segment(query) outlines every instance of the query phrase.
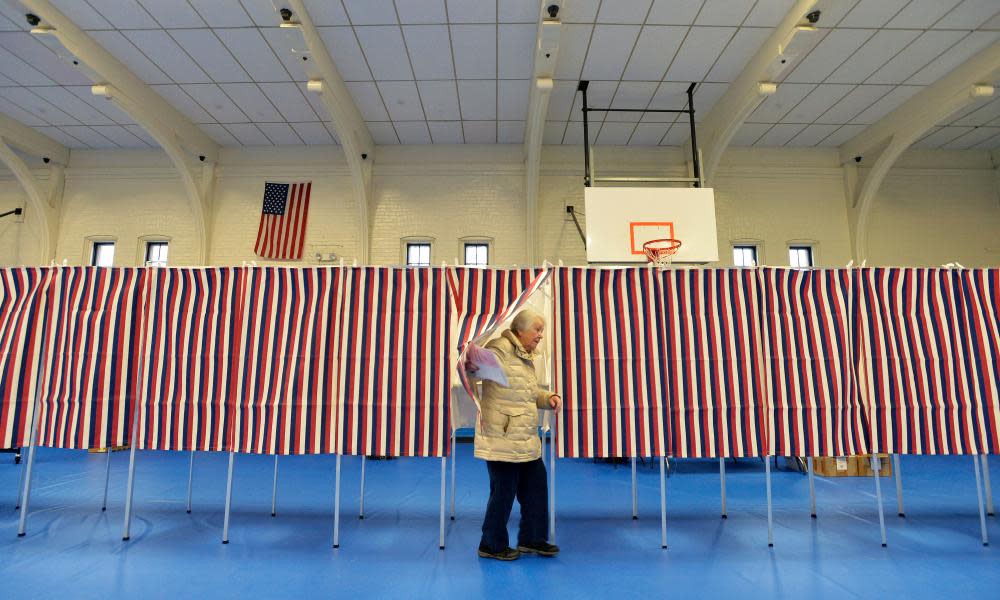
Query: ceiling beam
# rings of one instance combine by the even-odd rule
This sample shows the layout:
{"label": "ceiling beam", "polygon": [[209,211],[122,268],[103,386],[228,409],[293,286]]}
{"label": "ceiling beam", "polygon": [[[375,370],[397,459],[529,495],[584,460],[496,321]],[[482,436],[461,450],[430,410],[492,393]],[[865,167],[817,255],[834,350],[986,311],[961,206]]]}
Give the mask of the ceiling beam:
{"label": "ceiling beam", "polygon": [[47,189],[43,187],[24,160],[13,149],[15,142],[4,135],[0,135],[0,164],[4,164],[15,176],[28,197],[28,206],[31,213],[38,216],[31,219],[26,218],[29,223],[37,218],[40,250],[39,264],[44,264],[55,258],[56,243],[58,234],[60,201],[63,189],[64,177],[63,165],[50,161]]}
{"label": "ceiling beam", "polygon": [[1000,71],[1000,41],[994,43],[933,84],[927,87],[877,122],[868,127],[842,145],[839,150],[840,160],[848,172],[856,172],[856,164],[865,161],[866,155],[875,153],[870,168],[858,186],[859,173],[849,176],[847,194],[849,222],[855,260],[867,259],[869,218],[879,189],[892,166],[905,150],[943,120],[979,98],[993,96],[992,82]]}
{"label": "ceiling beam", "polygon": [[0,113],[0,135],[12,146],[26,154],[46,159],[46,163],[52,163],[64,166],[68,165],[70,150],[60,143],[36,130],[18,121]]}
{"label": "ceiling beam", "polygon": [[[747,118],[767,96],[776,92],[775,82],[792,67],[798,57],[790,47],[806,14],[813,10],[819,0],[798,0],[746,65],[740,75],[728,88],[726,92],[699,125],[699,137],[702,141],[703,170],[706,181],[710,186],[723,153]],[[809,35],[809,32],[802,32],[798,35]]]}
{"label": "ceiling beam", "polygon": [[[40,17],[43,22],[31,30],[36,37],[65,59],[76,61],[81,64],[73,64],[98,84],[109,84],[147,110],[162,127],[172,130],[182,146],[192,154],[213,162],[217,160],[218,144],[132,72],[121,62],[88,35],[47,0],[17,0],[29,11]],[[140,125],[146,127],[147,123],[139,121]]]}
{"label": "ceiling beam", "polygon": [[[527,260],[529,264],[537,264],[539,260],[539,244],[538,233],[541,152],[545,123],[559,49],[561,22],[558,18],[558,12],[563,2],[559,0],[542,0],[539,4],[539,17],[534,48],[533,71],[524,136],[526,205],[525,218],[526,244],[528,251]],[[549,10],[552,5],[556,7],[555,12]]]}
{"label": "ceiling beam", "polygon": [[92,94],[107,98],[139,122],[160,146],[173,163],[178,172],[192,215],[195,226],[195,236],[199,243],[199,262],[203,265],[208,265],[211,239],[210,208],[210,201],[214,179],[214,162],[203,163],[201,176],[196,175],[196,167],[194,161],[187,156],[174,130],[164,126],[157,120],[147,107],[142,106],[113,86],[109,85],[96,85],[92,87]]}
{"label": "ceiling beam", "polygon": [[309,80],[308,89],[318,94],[333,123],[334,130],[344,152],[353,181],[359,221],[359,259],[362,264],[368,264],[370,249],[370,222],[369,209],[372,197],[372,168],[375,158],[375,143],[336,65],[312,20],[302,0],[287,0],[291,15],[281,15],[284,26],[301,31],[308,53],[301,62],[304,71]]}
{"label": "ceiling beam", "polygon": [[[70,150],[57,141],[5,115],[0,114],[0,162],[12,172],[27,195],[29,211],[38,216],[26,222],[37,220],[39,227],[40,259],[38,264],[44,264],[54,259],[58,237],[61,198],[64,187],[64,168],[69,162]],[[14,147],[26,154],[41,158],[49,167],[47,188],[43,186],[24,160],[15,152]]]}

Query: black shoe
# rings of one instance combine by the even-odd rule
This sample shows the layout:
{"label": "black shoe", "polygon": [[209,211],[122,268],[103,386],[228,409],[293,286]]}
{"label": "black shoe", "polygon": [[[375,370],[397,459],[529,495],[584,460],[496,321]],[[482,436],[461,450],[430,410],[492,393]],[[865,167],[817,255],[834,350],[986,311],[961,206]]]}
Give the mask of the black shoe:
{"label": "black shoe", "polygon": [[478,556],[484,558],[490,558],[503,561],[512,561],[518,559],[520,555],[519,551],[509,547],[499,551],[494,551],[482,545],[478,548]]}
{"label": "black shoe", "polygon": [[544,557],[553,557],[559,554],[560,550],[558,546],[544,542],[533,544],[519,544],[517,550],[522,553],[529,554],[537,554]]}

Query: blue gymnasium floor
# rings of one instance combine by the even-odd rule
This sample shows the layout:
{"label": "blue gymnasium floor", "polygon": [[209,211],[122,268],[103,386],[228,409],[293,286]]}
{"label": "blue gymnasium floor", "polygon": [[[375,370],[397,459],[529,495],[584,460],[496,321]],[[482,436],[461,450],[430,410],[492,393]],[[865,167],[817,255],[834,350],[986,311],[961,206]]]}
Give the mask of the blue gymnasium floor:
{"label": "blue gymnasium floor", "polygon": [[[682,461],[668,481],[668,550],[659,549],[659,483],[657,463],[639,469],[640,520],[630,520],[629,468],[583,460],[560,460],[557,466],[558,540],[563,554],[555,559],[528,557],[509,563],[478,559],[475,553],[488,488],[486,468],[472,457],[471,444],[459,444],[458,520],[447,524],[447,550],[438,550],[439,460],[407,459],[368,462],[366,519],[357,519],[360,459],[344,458],[341,549],[331,549],[334,457],[284,457],[279,468],[278,517],[270,517],[272,457],[240,455],[236,462],[230,545],[220,544],[227,455],[200,453],[196,456],[193,514],[184,513],[188,454],[140,451],[137,462],[136,501],[131,542],[120,541],[128,452],[113,454],[109,511],[100,513],[105,455],[39,449],[26,538],[16,538],[17,514],[12,507],[19,472],[10,455],[0,454],[0,594],[3,598],[354,597],[621,597],[628,594],[707,598],[749,592],[751,597],[839,598],[1000,598],[1000,522],[987,519],[994,546],[981,546],[973,468],[969,457],[903,457],[906,519],[897,518],[893,480],[882,478],[890,547],[880,548],[872,478],[816,479],[819,519],[809,518],[807,477],[784,468],[774,471],[775,548],[767,549],[763,462],[757,460],[728,461],[729,519],[720,520],[717,461]],[[1000,459],[991,468],[993,482],[1000,481]]]}

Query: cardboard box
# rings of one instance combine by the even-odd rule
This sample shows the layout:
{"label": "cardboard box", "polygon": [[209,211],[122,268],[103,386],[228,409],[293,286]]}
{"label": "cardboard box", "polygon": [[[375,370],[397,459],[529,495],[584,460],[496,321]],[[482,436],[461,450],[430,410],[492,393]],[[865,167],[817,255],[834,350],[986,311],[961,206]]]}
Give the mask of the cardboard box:
{"label": "cardboard box", "polygon": [[813,460],[815,474],[820,476],[827,477],[858,476],[858,467],[856,457],[818,457]]}
{"label": "cardboard box", "polygon": [[[861,455],[859,456],[835,457],[820,457],[814,458],[814,471],[816,475],[825,477],[872,476],[872,470],[870,466],[870,455]],[[892,475],[890,457],[886,454],[879,454],[881,461],[880,476],[887,477]]]}
{"label": "cardboard box", "polygon": [[[882,477],[888,477],[892,476],[892,465],[890,456],[887,454],[878,454],[880,461],[879,475]],[[870,458],[871,454],[859,456],[859,475],[869,477],[873,475]]]}

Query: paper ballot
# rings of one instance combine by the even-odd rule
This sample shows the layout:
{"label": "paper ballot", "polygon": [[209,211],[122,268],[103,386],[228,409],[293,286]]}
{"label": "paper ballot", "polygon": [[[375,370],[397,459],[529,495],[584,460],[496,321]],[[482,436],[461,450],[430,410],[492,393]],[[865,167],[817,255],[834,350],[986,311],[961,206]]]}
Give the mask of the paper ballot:
{"label": "paper ballot", "polygon": [[495,354],[474,344],[470,344],[466,356],[466,361],[477,368],[472,374],[476,378],[493,381],[504,387],[509,387],[509,383],[505,374]]}

